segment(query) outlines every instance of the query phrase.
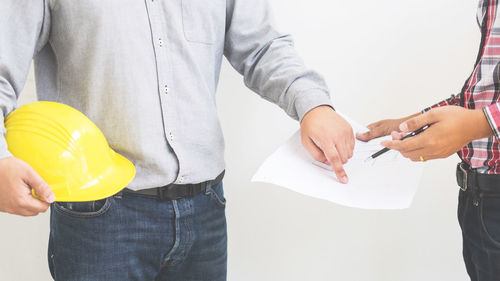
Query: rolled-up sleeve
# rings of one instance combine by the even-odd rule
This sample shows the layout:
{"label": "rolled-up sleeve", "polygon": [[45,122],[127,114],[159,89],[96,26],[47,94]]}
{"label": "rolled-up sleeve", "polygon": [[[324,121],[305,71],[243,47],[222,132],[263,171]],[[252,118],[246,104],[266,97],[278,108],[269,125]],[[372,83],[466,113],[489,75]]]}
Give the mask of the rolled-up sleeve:
{"label": "rolled-up sleeve", "polygon": [[4,125],[4,120],[7,115],[15,109],[18,98],[25,84],[33,56],[46,44],[50,30],[50,16],[48,2],[40,0],[2,0],[0,4],[0,159],[11,156],[9,152],[5,139],[6,131]]}
{"label": "rolled-up sleeve", "polygon": [[267,0],[227,0],[227,21],[224,54],[233,67],[244,76],[245,85],[263,98],[280,106],[288,115],[297,120],[301,120],[307,112],[316,107],[322,105],[332,106],[328,88],[323,77],[313,70],[307,67],[297,53],[291,36],[277,31],[274,27],[270,8]]}

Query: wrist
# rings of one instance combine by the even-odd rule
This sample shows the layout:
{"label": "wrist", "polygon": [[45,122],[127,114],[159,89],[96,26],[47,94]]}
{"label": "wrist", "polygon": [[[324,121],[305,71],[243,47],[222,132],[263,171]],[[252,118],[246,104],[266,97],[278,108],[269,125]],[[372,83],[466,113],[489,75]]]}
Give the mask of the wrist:
{"label": "wrist", "polygon": [[300,121],[301,125],[304,120],[308,119],[308,117],[312,116],[319,112],[323,112],[333,110],[331,111],[335,111],[333,107],[329,105],[319,105],[306,112],[302,119]]}
{"label": "wrist", "polygon": [[483,110],[479,109],[480,110],[470,110],[470,121],[472,121],[469,130],[471,138],[471,141],[479,139],[486,138],[493,136],[493,131]]}

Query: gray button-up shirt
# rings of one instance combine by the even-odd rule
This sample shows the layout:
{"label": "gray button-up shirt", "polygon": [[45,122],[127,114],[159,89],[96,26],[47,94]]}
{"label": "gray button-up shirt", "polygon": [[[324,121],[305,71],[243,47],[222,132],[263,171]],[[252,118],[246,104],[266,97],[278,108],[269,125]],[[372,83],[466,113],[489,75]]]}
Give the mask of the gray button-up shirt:
{"label": "gray button-up shirt", "polygon": [[[136,177],[129,187],[136,190],[160,186],[173,182],[182,183],[196,183],[215,178],[224,168],[224,142],[216,111],[215,96],[223,55],[242,76],[246,85],[262,97],[280,106],[293,118],[300,119],[311,109],[320,105],[330,105],[330,98],[324,81],[317,73],[306,67],[296,53],[290,36],[276,31],[272,24],[270,9],[265,0],[1,0],[0,8],[0,121],[16,107],[16,101],[24,85],[32,59],[34,59],[38,100],[56,101],[70,105],[88,116],[103,132],[112,148],[133,162],[137,170]],[[4,139],[5,128],[0,125],[0,159],[10,155]]]}

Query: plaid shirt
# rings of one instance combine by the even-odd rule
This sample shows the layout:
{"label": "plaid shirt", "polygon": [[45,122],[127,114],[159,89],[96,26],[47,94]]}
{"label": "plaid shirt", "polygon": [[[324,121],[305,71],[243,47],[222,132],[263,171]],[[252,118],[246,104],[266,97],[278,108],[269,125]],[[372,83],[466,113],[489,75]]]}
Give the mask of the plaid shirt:
{"label": "plaid shirt", "polygon": [[500,174],[500,79],[500,15],[497,11],[499,7],[499,0],[481,0],[479,4],[477,19],[481,28],[482,38],[481,45],[476,63],[473,72],[466,82],[460,94],[454,95],[447,99],[425,110],[426,111],[432,108],[449,105],[461,106],[470,109],[482,109],[484,112],[495,136],[488,138],[476,140],[461,149],[458,153],[462,160],[481,173],[496,174]]}

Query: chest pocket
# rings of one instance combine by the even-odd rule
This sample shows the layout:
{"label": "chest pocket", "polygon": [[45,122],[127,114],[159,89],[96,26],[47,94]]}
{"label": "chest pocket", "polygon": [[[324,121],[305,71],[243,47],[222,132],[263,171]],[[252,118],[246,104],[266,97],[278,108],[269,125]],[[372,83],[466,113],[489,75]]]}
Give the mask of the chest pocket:
{"label": "chest pocket", "polygon": [[223,38],[225,27],[225,0],[182,0],[182,16],[185,40],[196,43],[213,44],[220,38]]}

